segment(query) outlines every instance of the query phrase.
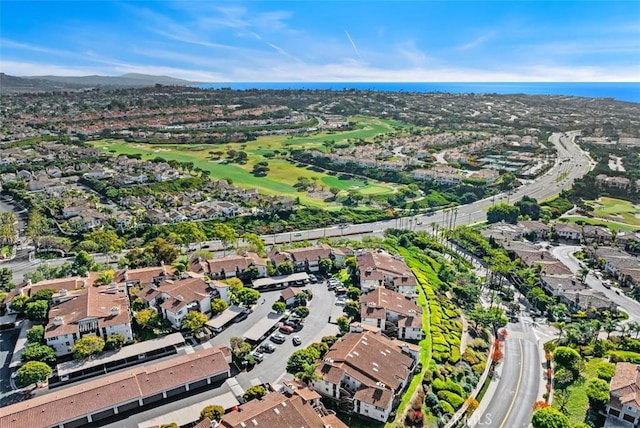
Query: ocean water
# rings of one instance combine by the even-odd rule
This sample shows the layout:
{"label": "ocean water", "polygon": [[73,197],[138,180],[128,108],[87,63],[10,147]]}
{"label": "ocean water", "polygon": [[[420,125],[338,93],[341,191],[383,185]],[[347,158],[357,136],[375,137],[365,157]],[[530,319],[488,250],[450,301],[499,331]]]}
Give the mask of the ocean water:
{"label": "ocean water", "polygon": [[621,101],[640,103],[640,82],[624,83],[597,83],[525,82],[515,83],[511,82],[481,83],[430,83],[408,82],[240,82],[238,83],[214,83],[197,85],[202,88],[230,88],[236,90],[263,89],[294,89],[317,90],[334,90],[339,91],[352,89],[397,92],[430,92],[496,94],[558,95],[594,98],[611,98]]}

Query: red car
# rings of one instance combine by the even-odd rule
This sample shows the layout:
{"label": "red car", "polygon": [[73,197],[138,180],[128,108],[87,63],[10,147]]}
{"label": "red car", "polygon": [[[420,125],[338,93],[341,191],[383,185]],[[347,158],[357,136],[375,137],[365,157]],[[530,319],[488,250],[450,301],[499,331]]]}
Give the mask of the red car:
{"label": "red car", "polygon": [[279,331],[283,333],[290,334],[294,332],[294,328],[290,326],[284,324],[279,327]]}

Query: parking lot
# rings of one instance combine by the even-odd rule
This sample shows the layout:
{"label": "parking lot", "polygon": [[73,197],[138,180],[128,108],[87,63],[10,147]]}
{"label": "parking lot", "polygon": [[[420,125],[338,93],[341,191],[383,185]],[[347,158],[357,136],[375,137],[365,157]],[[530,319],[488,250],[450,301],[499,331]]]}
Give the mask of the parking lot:
{"label": "parking lot", "polygon": [[[327,282],[319,282],[315,284],[309,284],[302,288],[311,290],[313,296],[308,305],[310,312],[309,316],[305,319],[303,329],[289,334],[285,334],[285,343],[277,344],[267,338],[266,341],[274,345],[275,349],[273,353],[263,353],[263,361],[241,373],[236,377],[241,386],[245,389],[257,383],[274,382],[279,381],[286,376],[286,363],[290,355],[296,350],[305,347],[314,342],[319,342],[323,336],[338,334],[338,325],[328,323],[342,314],[342,306],[335,306],[335,293],[327,288]],[[243,321],[233,324],[208,342],[212,344],[229,344],[231,337],[242,337],[246,331],[269,316],[272,304],[280,298],[280,290],[261,292],[261,298],[250,315]],[[301,341],[299,346],[293,345],[293,336],[299,336]]]}

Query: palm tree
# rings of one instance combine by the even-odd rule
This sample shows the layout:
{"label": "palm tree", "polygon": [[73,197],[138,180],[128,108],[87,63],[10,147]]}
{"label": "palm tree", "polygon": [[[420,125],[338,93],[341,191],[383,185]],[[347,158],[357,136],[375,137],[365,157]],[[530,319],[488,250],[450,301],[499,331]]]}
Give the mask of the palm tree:
{"label": "palm tree", "polygon": [[618,321],[611,318],[606,318],[603,323],[603,330],[607,332],[607,339],[609,339],[611,333],[617,330],[618,325]]}
{"label": "palm tree", "polygon": [[562,336],[565,331],[566,323],[564,322],[557,322],[553,323],[553,326],[558,329],[559,333],[558,334],[558,343],[560,343]]}
{"label": "palm tree", "polygon": [[638,336],[640,333],[640,323],[638,322],[629,322],[628,325],[631,332],[635,333],[635,338],[638,338]]}
{"label": "palm tree", "polygon": [[172,266],[175,270],[177,274],[181,274],[189,269],[189,260],[185,257],[183,257],[178,259],[174,262]]}
{"label": "palm tree", "polygon": [[629,325],[627,324],[622,324],[619,329],[621,333],[622,337],[628,337],[630,333],[631,330]]}
{"label": "palm tree", "polygon": [[303,370],[295,374],[295,377],[306,384],[309,384],[310,381],[321,379],[322,377],[316,373],[316,364],[304,364]]}

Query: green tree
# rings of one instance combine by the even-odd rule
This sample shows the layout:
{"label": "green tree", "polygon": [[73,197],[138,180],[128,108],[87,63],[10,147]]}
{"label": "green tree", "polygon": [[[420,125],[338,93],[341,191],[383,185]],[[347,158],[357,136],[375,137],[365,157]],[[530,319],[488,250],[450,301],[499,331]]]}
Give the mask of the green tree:
{"label": "green tree", "polygon": [[289,358],[287,362],[286,369],[290,374],[295,374],[304,370],[305,364],[314,364],[316,360],[320,358],[320,354],[318,350],[314,348],[308,347],[307,348],[298,350],[293,352]]}
{"label": "green tree", "polygon": [[570,428],[571,426],[569,419],[558,410],[552,407],[546,407],[537,410],[533,413],[532,422],[533,428]]}
{"label": "green tree", "polygon": [[227,302],[219,298],[217,298],[212,300],[211,305],[212,313],[213,315],[217,315],[225,311],[228,307],[228,306]]}
{"label": "green tree", "polygon": [[105,285],[114,282],[115,274],[116,273],[112,270],[107,270],[100,272],[98,277],[96,278],[95,283],[97,285]]}
{"label": "green tree", "polygon": [[182,274],[184,272],[188,271],[190,266],[189,259],[185,257],[182,257],[175,260],[172,265],[178,275]]}
{"label": "green tree", "polygon": [[317,358],[322,358],[329,350],[329,346],[324,342],[314,342],[307,347],[313,349],[314,349],[319,353],[319,357]]}
{"label": "green tree", "polygon": [[74,346],[72,348],[73,358],[78,359],[85,358],[92,355],[102,352],[105,346],[105,341],[101,337],[95,336],[85,336],[75,342]]}
{"label": "green tree", "polygon": [[565,389],[573,383],[575,379],[574,375],[571,371],[563,367],[559,367],[556,371],[554,375],[554,384],[557,389]]}
{"label": "green tree", "polygon": [[336,319],[336,322],[339,328],[339,331],[344,334],[345,333],[349,331],[351,322],[351,319],[345,316],[341,316]]}
{"label": "green tree", "polygon": [[244,288],[244,286],[242,282],[239,278],[236,277],[230,278],[220,281],[229,285],[229,289],[232,294],[236,293],[240,290]]}
{"label": "green tree", "polygon": [[360,316],[360,304],[356,301],[351,300],[346,303],[343,309],[343,311],[346,315],[352,319],[358,319]]}
{"label": "green tree", "polygon": [[538,203],[536,199],[525,195],[522,199],[514,204],[519,209],[520,213],[523,217],[527,217],[533,220],[538,220],[540,217],[542,212],[541,207]]}
{"label": "green tree", "polygon": [[248,354],[250,353],[252,348],[250,344],[240,337],[232,337],[230,340],[230,347],[235,357],[241,360]]}
{"label": "green tree", "polygon": [[41,289],[32,294],[30,299],[32,302],[35,301],[41,300],[49,302],[52,300],[53,293],[54,295],[56,291],[52,289]]}
{"label": "green tree", "polygon": [[597,369],[597,376],[598,378],[608,382],[612,379],[615,374],[616,368],[616,364],[608,362],[603,362],[598,364]]}
{"label": "green tree", "polygon": [[182,320],[182,327],[190,331],[194,331],[199,329],[208,321],[208,317],[204,314],[196,310],[190,310],[184,317]]}
{"label": "green tree", "polygon": [[278,272],[283,275],[285,275],[292,274],[294,270],[293,264],[290,262],[281,262],[277,267]]}
{"label": "green tree", "polygon": [[284,302],[280,301],[276,301],[272,306],[272,310],[277,313],[279,314],[283,314],[286,310],[286,305]]}
{"label": "green tree", "polygon": [[299,317],[302,318],[306,318],[310,313],[310,311],[308,307],[304,306],[299,306],[294,309],[294,313]]}
{"label": "green tree", "polygon": [[497,204],[489,208],[487,212],[487,221],[489,224],[504,221],[508,223],[515,224],[518,222],[518,217],[521,211],[517,207],[509,205],[505,203],[500,203],[502,204]]}
{"label": "green tree", "polygon": [[111,253],[117,253],[121,251],[125,246],[125,242],[112,230],[96,230],[89,233],[84,236],[84,240],[92,241],[96,243],[102,252],[106,254]]}
{"label": "green tree", "polygon": [[602,379],[596,378],[592,378],[587,381],[586,388],[586,392],[590,405],[594,410],[598,410],[604,408],[609,401],[610,397],[609,383]]}
{"label": "green tree", "polygon": [[13,273],[11,269],[7,268],[0,268],[0,291],[9,291],[15,287],[13,280]]}
{"label": "green tree", "polygon": [[76,255],[72,264],[72,268],[77,275],[83,276],[90,271],[94,269],[95,263],[94,259],[85,251],[81,249]]}
{"label": "green tree", "polygon": [[48,346],[42,344],[36,343],[32,343],[25,347],[20,359],[24,362],[33,361],[37,361],[42,362],[52,367],[56,366],[56,354],[54,349]]}
{"label": "green tree", "polygon": [[42,320],[47,318],[48,311],[49,309],[49,305],[48,301],[44,300],[38,300],[31,302],[27,303],[25,309],[24,314],[31,320]]}
{"label": "green tree", "polygon": [[152,308],[147,308],[139,311],[135,314],[135,319],[138,324],[142,327],[147,328],[151,328],[158,322],[159,316]]}
{"label": "green tree", "polygon": [[239,303],[246,306],[250,306],[256,303],[260,297],[260,292],[254,289],[248,288],[243,288],[235,293],[235,297]]}
{"label": "green tree", "polygon": [[582,359],[579,353],[574,349],[567,347],[562,346],[555,349],[553,353],[553,359],[557,367],[561,367],[565,368],[570,371],[574,374],[574,378],[578,375],[582,363]]}
{"label": "green tree", "polygon": [[348,288],[347,295],[348,298],[353,301],[359,301],[360,295],[361,297],[362,291],[358,288],[352,286]]}
{"label": "green tree", "polygon": [[42,325],[34,325],[32,328],[27,331],[27,338],[29,343],[31,344],[40,343],[44,343],[44,326]]}
{"label": "green tree", "polygon": [[322,343],[326,343],[329,348],[336,342],[337,342],[338,338],[335,336],[323,336],[321,340]]}
{"label": "green tree", "polygon": [[218,223],[220,224],[216,224],[214,231],[214,237],[218,239],[222,242],[224,249],[223,254],[226,254],[227,247],[231,244],[235,244],[238,238],[237,232],[232,228],[224,224]]}
{"label": "green tree", "polygon": [[242,271],[241,275],[244,280],[248,282],[252,281],[254,279],[258,278],[260,275],[260,270],[257,266],[253,265],[251,265]]}
{"label": "green tree", "polygon": [[247,389],[243,395],[243,397],[246,401],[250,401],[254,399],[260,399],[266,395],[267,393],[266,389],[262,386],[260,385],[256,385]]}
{"label": "green tree", "polygon": [[18,295],[12,299],[9,305],[9,308],[13,311],[20,313],[24,313],[25,309],[26,309],[26,305],[30,300],[28,296],[22,295]]}
{"label": "green tree", "polygon": [[264,242],[260,236],[254,233],[244,233],[241,238],[247,246],[248,251],[256,253],[260,256],[265,256],[265,247]]}
{"label": "green tree", "polygon": [[201,421],[207,418],[211,421],[220,421],[225,412],[224,406],[216,405],[208,405],[202,409],[200,413],[200,417],[198,421]]}
{"label": "green tree", "polygon": [[175,244],[168,241],[163,238],[158,237],[149,243],[145,248],[146,251],[152,258],[153,265],[157,265],[161,263],[170,264],[178,257],[179,251]]}
{"label": "green tree", "polygon": [[36,361],[29,361],[17,370],[16,381],[18,385],[24,387],[36,383],[42,382],[48,379],[52,374],[52,368],[48,365],[42,362]]}
{"label": "green tree", "polygon": [[322,258],[318,263],[319,270],[321,274],[326,276],[327,275],[332,271],[333,267],[333,261],[329,258]]}
{"label": "green tree", "polygon": [[122,348],[126,340],[126,339],[123,335],[119,334],[113,334],[109,336],[108,336],[106,341],[105,344],[105,348],[108,350],[117,350]]}

